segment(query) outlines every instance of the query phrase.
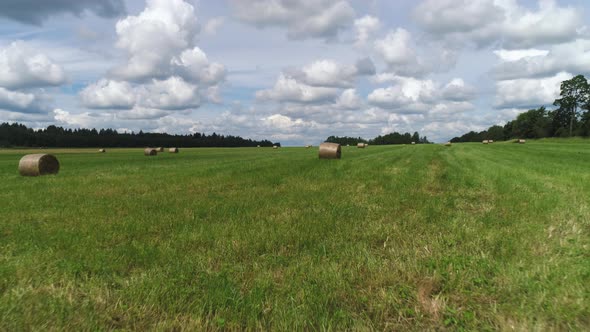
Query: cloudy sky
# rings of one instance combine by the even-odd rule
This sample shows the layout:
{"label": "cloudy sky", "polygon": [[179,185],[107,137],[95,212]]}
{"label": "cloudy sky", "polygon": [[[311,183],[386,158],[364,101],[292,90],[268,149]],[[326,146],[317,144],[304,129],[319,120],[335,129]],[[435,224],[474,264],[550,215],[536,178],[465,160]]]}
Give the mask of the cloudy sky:
{"label": "cloudy sky", "polygon": [[586,0],[235,0],[220,1],[188,0],[0,0],[0,122],[19,122],[38,129],[53,124],[66,127],[107,128],[178,133],[197,132],[231,134],[257,139],[266,138],[288,145],[317,144],[330,135],[373,137],[392,132],[417,131],[435,141],[443,141],[471,130],[482,130],[493,124],[501,124],[528,108],[551,105],[558,93],[559,83],[577,74],[590,74],[590,3]]}

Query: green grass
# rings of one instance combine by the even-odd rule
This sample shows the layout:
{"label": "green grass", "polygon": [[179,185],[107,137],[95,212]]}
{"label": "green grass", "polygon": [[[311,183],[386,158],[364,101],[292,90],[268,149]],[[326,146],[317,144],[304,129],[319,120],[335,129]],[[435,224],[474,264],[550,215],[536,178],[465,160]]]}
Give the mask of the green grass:
{"label": "green grass", "polygon": [[418,330],[431,329],[470,330],[586,330],[590,328],[590,141],[549,140],[522,145],[509,143],[405,146],[344,147],[342,160],[318,160],[317,149],[290,148],[184,149],[177,155],[162,153],[155,157],[143,157],[143,149],[109,149],[104,155],[91,150],[53,150],[62,166],[59,175],[30,178],[18,176],[17,162],[26,151],[0,150],[0,330],[201,330],[205,329],[340,330]]}

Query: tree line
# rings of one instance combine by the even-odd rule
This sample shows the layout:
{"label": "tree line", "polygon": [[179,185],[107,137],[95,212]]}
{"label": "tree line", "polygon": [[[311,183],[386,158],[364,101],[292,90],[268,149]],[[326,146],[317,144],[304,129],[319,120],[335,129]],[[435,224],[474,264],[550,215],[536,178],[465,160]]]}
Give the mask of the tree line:
{"label": "tree line", "polygon": [[44,129],[35,130],[19,123],[1,123],[0,128],[0,147],[57,147],[72,148],[95,147],[145,147],[149,146],[200,147],[255,147],[259,145],[265,147],[276,145],[280,146],[280,142],[274,143],[268,140],[257,141],[236,136],[198,133],[183,135],[174,135],[163,133],[144,133],[143,131],[127,133],[120,133],[112,129],[68,129],[52,125]]}
{"label": "tree line", "polygon": [[508,140],[516,138],[570,137],[575,136],[590,137],[590,85],[584,75],[578,75],[571,79],[562,82],[560,88],[560,97],[552,104],[557,107],[553,110],[547,110],[544,106],[537,109],[532,109],[518,115],[516,119],[510,121],[503,126],[495,125],[481,132],[471,131],[459,137],[452,138],[451,142],[479,142],[483,140]]}
{"label": "tree line", "polygon": [[326,142],[337,143],[344,145],[355,145],[358,143],[366,143],[372,145],[383,145],[406,144],[410,144],[414,142],[417,144],[426,144],[430,143],[426,136],[421,137],[418,132],[414,132],[414,134],[406,133],[402,134],[397,132],[395,132],[385,135],[380,135],[372,139],[367,140],[360,137],[350,137],[346,136],[342,137],[334,136],[329,136],[326,140]]}

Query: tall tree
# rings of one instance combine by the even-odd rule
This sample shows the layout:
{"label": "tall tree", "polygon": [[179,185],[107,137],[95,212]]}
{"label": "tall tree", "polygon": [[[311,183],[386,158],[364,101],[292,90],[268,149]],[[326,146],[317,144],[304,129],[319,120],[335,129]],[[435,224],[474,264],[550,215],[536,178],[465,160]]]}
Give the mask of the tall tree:
{"label": "tall tree", "polygon": [[555,99],[554,105],[569,111],[570,116],[569,123],[569,130],[570,138],[573,134],[573,124],[578,115],[578,110],[589,102],[590,96],[590,86],[584,75],[578,75],[573,78],[562,82],[560,94],[561,98]]}

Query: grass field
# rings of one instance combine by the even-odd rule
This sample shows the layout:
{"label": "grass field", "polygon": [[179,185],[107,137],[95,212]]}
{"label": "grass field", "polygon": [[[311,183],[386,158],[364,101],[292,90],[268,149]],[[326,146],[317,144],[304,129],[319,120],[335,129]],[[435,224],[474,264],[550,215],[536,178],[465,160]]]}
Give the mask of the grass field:
{"label": "grass field", "polygon": [[426,329],[475,330],[590,330],[590,140],[545,140],[522,145],[509,143],[405,146],[371,146],[366,149],[343,147],[343,160],[318,160],[316,148],[181,149],[178,155],[162,153],[155,157],[143,157],[143,149],[110,149],[103,155],[92,150],[51,150],[61,162],[59,175],[33,178],[19,177],[17,170],[18,159],[30,151],[0,150],[0,330],[96,330],[123,329],[144,330],[261,329],[284,330],[422,330]]}

